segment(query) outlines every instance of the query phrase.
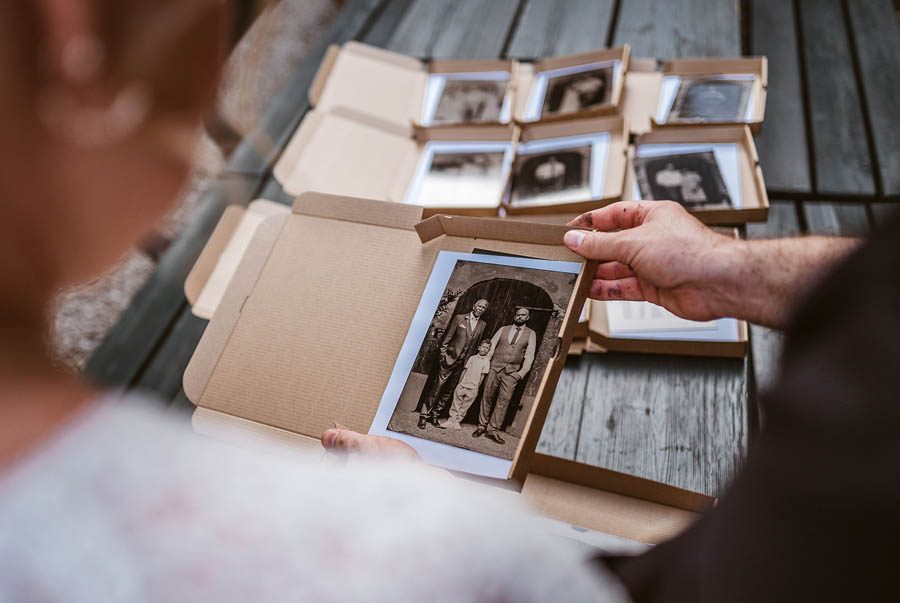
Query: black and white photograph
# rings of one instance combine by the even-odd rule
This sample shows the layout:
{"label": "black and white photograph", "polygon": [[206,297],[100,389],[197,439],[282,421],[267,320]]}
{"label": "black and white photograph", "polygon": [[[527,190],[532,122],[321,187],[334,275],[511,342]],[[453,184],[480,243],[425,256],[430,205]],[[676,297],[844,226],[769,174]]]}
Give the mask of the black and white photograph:
{"label": "black and white photograph", "polygon": [[405,202],[428,207],[491,207],[499,205],[504,188],[511,158],[510,145],[505,143],[429,143],[409,189]]}
{"label": "black and white photograph", "polygon": [[513,184],[511,204],[516,205],[535,201],[557,199],[561,196],[565,198],[586,200],[591,198],[590,183],[591,145],[583,145],[573,148],[550,151],[529,155],[517,155],[513,169]]}
{"label": "black and white photograph", "polygon": [[752,79],[718,78],[682,78],[676,93],[667,121],[696,123],[709,122],[744,122],[753,83]]}
{"label": "black and white photograph", "polygon": [[[440,252],[393,377],[393,395],[390,384],[381,405],[396,400],[386,425],[386,431],[474,452],[507,461],[513,458],[549,361],[555,356],[558,336],[582,264],[573,262],[556,262],[482,253],[468,254]],[[400,367],[406,353],[410,368]]]}
{"label": "black and white photograph", "polygon": [[688,153],[634,158],[633,163],[641,198],[647,200],[672,200],[680,203],[689,209],[708,209],[731,208],[733,204],[713,150]]}
{"label": "black and white photograph", "polygon": [[546,89],[542,105],[541,116],[551,116],[595,109],[611,103],[613,85],[614,65],[604,67],[562,75],[552,76],[548,74]]}
{"label": "black and white photograph", "polygon": [[444,85],[430,124],[460,124],[493,122],[498,123],[504,121],[504,107],[508,86],[508,80],[464,79],[447,78],[444,81]]}

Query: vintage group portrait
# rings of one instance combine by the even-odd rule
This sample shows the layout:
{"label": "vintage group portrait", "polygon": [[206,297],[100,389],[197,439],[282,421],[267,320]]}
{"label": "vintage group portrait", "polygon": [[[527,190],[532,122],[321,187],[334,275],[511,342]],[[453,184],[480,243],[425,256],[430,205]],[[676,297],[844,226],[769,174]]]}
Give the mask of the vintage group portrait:
{"label": "vintage group portrait", "polygon": [[[703,209],[727,209],[739,207],[740,176],[738,166],[738,152],[735,144],[707,145],[674,145],[666,146],[672,151],[643,155],[641,146],[632,161],[636,182],[638,198],[646,200],[673,200],[692,210]],[[684,146],[684,150],[677,150],[679,146]]]}
{"label": "vintage group portrait", "polygon": [[667,103],[669,110],[660,121],[668,123],[747,122],[754,80],[752,76],[719,76],[671,77],[664,80],[662,97],[670,99]]}
{"label": "vintage group portrait", "polygon": [[[370,433],[384,433],[411,443],[422,455],[421,440],[457,451],[456,455],[470,451],[480,457],[491,457],[507,468],[515,453],[547,367],[557,353],[556,346],[581,267],[581,263],[552,261],[476,252],[471,254],[440,252],[379,411],[383,424],[377,418]],[[462,470],[479,473],[477,461]]]}
{"label": "vintage group portrait", "polygon": [[483,73],[436,74],[429,77],[423,107],[423,124],[428,125],[495,123],[508,123],[511,113],[509,86],[510,74],[505,72],[487,72]]}
{"label": "vintage group portrait", "polygon": [[525,112],[525,119],[533,120],[598,109],[611,104],[616,80],[619,75],[620,61],[614,60],[542,71],[536,74]]}

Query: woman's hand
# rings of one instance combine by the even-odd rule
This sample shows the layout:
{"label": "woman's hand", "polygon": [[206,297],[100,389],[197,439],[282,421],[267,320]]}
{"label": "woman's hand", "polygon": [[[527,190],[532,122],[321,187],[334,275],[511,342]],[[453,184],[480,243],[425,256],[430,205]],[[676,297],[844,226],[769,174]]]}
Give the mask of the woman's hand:
{"label": "woman's hand", "polygon": [[591,298],[599,300],[646,300],[662,306],[683,318],[701,321],[728,315],[728,276],[731,266],[742,260],[736,249],[740,242],[710,230],[675,202],[648,202],[620,202],[582,215],[570,222],[570,226],[596,229],[595,233],[572,230],[565,235],[565,242],[568,247],[586,258],[600,260],[589,294]]}
{"label": "woman's hand", "polygon": [[325,449],[332,453],[394,459],[402,459],[420,462],[421,459],[416,451],[406,443],[387,437],[362,434],[346,429],[328,429],[322,434],[321,441]]}

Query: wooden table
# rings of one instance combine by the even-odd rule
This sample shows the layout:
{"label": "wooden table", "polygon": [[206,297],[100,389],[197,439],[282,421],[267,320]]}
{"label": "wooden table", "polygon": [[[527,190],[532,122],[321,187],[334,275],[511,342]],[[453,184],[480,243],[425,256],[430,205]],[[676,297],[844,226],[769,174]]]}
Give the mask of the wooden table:
{"label": "wooden table", "polygon": [[[224,172],[205,194],[201,212],[161,259],[159,266],[88,363],[85,373],[100,384],[153,391],[176,413],[192,409],[181,389],[181,375],[207,323],[191,315],[182,291],[183,281],[226,205],[263,197],[290,204],[291,200],[272,177],[271,168],[309,106],[306,91],[328,44],[357,40],[420,57],[535,57],[576,52],[628,42],[635,57],[729,56],[758,53],[769,57],[769,86],[765,125],[757,141],[772,206],[768,223],[747,226],[746,235],[753,238],[809,233],[864,235],[880,225],[900,195],[900,134],[894,111],[900,93],[900,47],[897,21],[889,0],[525,0],[351,0],[271,104],[257,128],[234,152]],[[590,355],[568,361],[538,447],[543,452],[661,481],[708,494],[718,494],[738,468],[756,425],[755,392],[774,378],[780,335],[755,326],[751,332],[752,352],[746,360],[702,359],[637,355]]]}

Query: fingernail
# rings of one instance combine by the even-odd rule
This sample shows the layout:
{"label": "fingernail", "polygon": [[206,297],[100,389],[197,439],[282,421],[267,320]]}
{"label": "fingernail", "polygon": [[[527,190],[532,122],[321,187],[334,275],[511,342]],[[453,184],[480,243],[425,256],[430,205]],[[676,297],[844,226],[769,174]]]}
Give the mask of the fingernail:
{"label": "fingernail", "polygon": [[564,241],[567,247],[574,249],[579,247],[582,243],[586,235],[585,231],[573,230],[567,232],[564,237]]}
{"label": "fingernail", "polygon": [[333,449],[335,441],[338,435],[338,431],[333,429],[328,429],[323,435],[322,440],[323,446],[327,449]]}

